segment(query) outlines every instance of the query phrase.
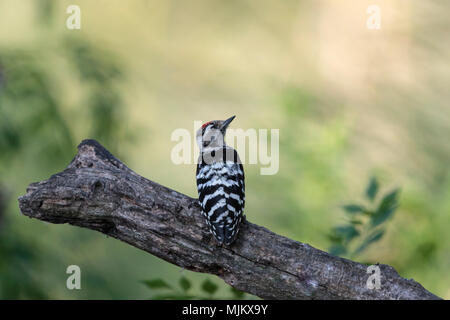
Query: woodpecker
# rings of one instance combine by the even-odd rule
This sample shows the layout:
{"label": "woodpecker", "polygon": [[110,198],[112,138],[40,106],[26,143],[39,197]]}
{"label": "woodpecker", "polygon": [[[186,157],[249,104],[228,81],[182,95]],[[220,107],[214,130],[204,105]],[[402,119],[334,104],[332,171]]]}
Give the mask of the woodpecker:
{"label": "woodpecker", "polygon": [[242,218],[245,204],[245,191],[244,172],[243,167],[236,150],[226,145],[224,139],[226,131],[229,125],[236,116],[233,116],[226,120],[215,120],[204,123],[201,128],[197,131],[196,138],[200,151],[196,174],[199,202],[202,209],[202,213],[211,232],[219,244],[231,245],[237,236]]}

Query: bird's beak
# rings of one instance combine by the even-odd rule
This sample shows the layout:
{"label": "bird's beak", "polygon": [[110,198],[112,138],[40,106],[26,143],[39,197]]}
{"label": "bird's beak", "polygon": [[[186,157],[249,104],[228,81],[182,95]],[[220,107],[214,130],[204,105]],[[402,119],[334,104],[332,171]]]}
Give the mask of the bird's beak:
{"label": "bird's beak", "polygon": [[225,131],[229,125],[233,120],[236,117],[234,116],[231,117],[223,121],[221,128],[221,131]]}

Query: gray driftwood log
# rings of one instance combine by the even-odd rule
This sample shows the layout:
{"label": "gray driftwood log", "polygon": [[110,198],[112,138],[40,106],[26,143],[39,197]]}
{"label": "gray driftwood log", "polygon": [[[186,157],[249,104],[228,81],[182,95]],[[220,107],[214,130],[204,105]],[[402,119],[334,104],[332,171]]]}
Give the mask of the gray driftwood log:
{"label": "gray driftwood log", "polygon": [[380,264],[381,289],[367,289],[367,281],[370,275],[365,265],[334,256],[310,246],[276,234],[263,227],[244,221],[237,241],[230,247],[217,247],[202,218],[197,200],[160,185],[138,175],[116,158],[95,140],[85,140],[78,146],[78,153],[66,169],[44,181],[30,184],[25,195],[19,198],[20,209],[24,215],[53,223],[66,223],[99,231],[150,253],[169,262],[189,270],[217,275],[230,285],[245,292],[267,299],[439,299],[415,281],[402,278],[392,267]]}

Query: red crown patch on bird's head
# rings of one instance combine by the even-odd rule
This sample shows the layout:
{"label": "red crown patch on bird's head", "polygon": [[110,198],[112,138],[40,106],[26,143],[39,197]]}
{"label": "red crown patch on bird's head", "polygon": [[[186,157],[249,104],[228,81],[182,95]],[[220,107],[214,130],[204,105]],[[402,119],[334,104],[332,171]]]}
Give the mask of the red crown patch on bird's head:
{"label": "red crown patch on bird's head", "polygon": [[204,123],[201,128],[203,129],[208,125],[212,123],[212,121],[210,121],[205,123]]}

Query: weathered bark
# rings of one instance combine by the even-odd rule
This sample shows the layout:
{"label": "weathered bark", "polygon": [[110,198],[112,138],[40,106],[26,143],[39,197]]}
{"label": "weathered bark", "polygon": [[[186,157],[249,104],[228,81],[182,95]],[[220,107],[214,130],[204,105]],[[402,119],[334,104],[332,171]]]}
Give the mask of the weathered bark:
{"label": "weathered bark", "polygon": [[68,167],[62,172],[54,175],[47,180],[29,185],[26,195],[19,198],[21,212],[30,217],[53,223],[65,223],[96,230],[146,251],[176,265],[193,271],[215,274],[235,288],[264,298],[275,299],[439,299],[415,281],[402,278],[392,267],[380,264],[381,276],[381,289],[368,289],[366,284],[368,279],[367,266],[323,252],[308,245],[283,237],[255,224],[244,222],[237,240],[231,247],[217,247],[202,218],[197,200],[167,188],[140,176],[132,171],[94,140],[85,140],[78,147],[78,153]]}

